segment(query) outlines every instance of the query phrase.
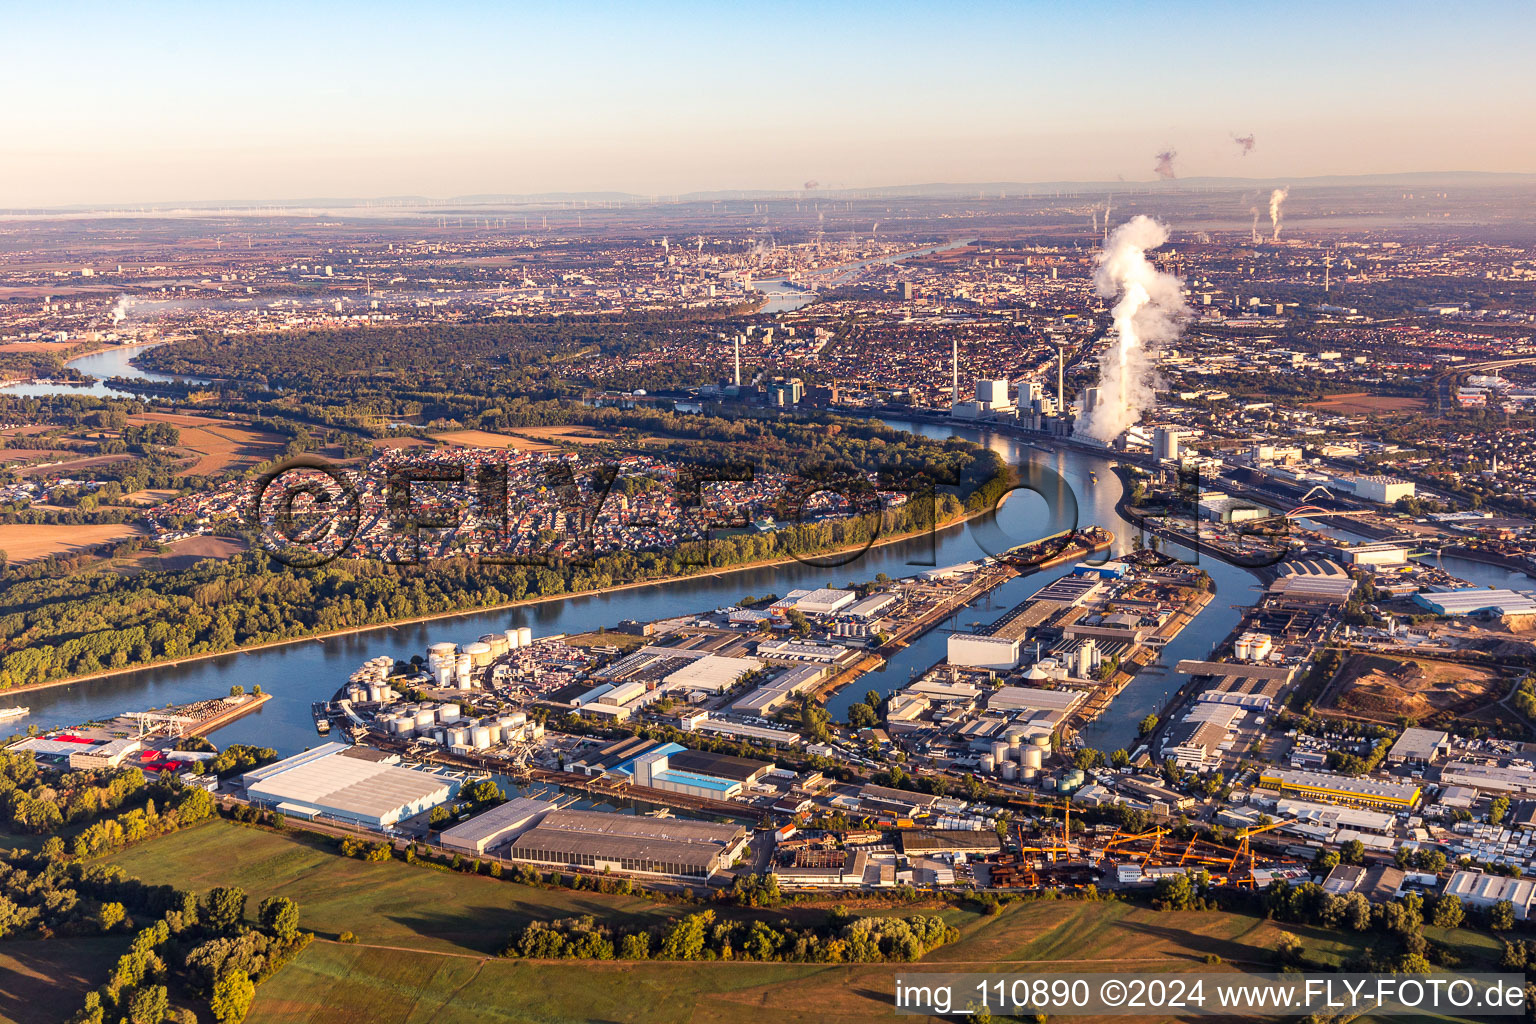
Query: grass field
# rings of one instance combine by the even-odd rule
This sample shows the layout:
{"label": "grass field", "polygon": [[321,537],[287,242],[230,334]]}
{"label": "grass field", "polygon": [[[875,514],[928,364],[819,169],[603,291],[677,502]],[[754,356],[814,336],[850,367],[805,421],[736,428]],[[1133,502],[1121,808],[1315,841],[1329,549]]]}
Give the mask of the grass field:
{"label": "grass field", "polygon": [[[258,993],[251,1024],[426,1024],[437,1021],[611,1021],[701,1024],[773,1018],[776,1024],[889,1020],[894,979],[914,966],[718,963],[579,963],[506,961],[491,955],[525,921],[587,913],[637,923],[683,912],[686,908],[625,897],[547,890],[391,862],[378,865],[349,859],[298,835],[277,835],[216,820],[107,858],[143,880],[205,890],[215,885],[237,885],[248,891],[252,908],[268,895],[285,894],[301,903],[302,925],[322,937]],[[1282,931],[1300,937],[1311,960],[1336,966],[1381,937],[1271,922],[1253,914],[1214,912],[1161,913],[1128,902],[1039,901],[1012,904],[992,918],[957,908],[881,907],[884,913],[938,912],[961,932],[960,940],[925,957],[922,969],[933,971],[1142,969],[1155,972],[1220,969],[1206,965],[1209,954],[1236,966],[1271,970]],[[1454,946],[1469,967],[1498,956],[1499,942],[1476,932],[1431,930],[1430,939]],[[825,908],[805,907],[786,912],[819,919]],[[355,933],[357,945],[331,942],[342,930]]]}
{"label": "grass field", "polygon": [[0,1022],[7,1024],[57,1024],[82,1004],[86,991],[104,982],[112,966],[128,945],[128,936],[10,941],[0,943]]}
{"label": "grass field", "polygon": [[551,919],[589,913],[645,918],[677,910],[638,899],[534,888],[489,879],[426,869],[395,862],[376,864],[346,858],[301,837],[274,834],[215,821],[135,847],[109,859],[148,883],[177,885],[203,891],[220,884],[246,888],[254,905],[270,894],[288,895],[301,905],[303,927],[330,938],[349,930],[366,942],[459,953],[494,953],[514,930],[532,919]]}
{"label": "grass field", "polygon": [[63,554],[108,542],[136,536],[142,532],[132,524],[90,524],[68,525],[30,524],[0,524],[0,550],[4,550],[12,563],[20,563],[43,558],[51,554]]}

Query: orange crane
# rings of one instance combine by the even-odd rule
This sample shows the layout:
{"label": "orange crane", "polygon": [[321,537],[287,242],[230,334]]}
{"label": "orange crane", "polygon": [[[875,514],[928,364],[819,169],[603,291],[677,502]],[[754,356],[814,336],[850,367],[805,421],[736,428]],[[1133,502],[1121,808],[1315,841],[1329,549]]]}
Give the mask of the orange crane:
{"label": "orange crane", "polygon": [[1251,877],[1253,861],[1250,843],[1251,837],[1265,833],[1300,820],[1296,818],[1276,820],[1264,825],[1247,827],[1239,831],[1238,835],[1239,843],[1238,849],[1228,868],[1229,872],[1235,869],[1240,860],[1246,860]]}

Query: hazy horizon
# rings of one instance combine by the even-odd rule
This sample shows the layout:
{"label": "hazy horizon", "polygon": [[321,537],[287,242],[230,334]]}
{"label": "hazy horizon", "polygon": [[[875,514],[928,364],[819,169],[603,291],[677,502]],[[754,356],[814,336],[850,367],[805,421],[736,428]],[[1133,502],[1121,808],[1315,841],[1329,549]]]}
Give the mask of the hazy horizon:
{"label": "hazy horizon", "polygon": [[738,11],[687,3],[641,10],[593,5],[515,11],[475,2],[425,15],[402,5],[341,3],[325,10],[276,4],[250,16],[181,4],[12,12],[13,38],[34,41],[0,68],[0,81],[12,95],[38,98],[6,113],[13,153],[0,172],[0,208],[324,197],[523,195],[608,192],[666,196],[712,190],[791,191],[814,179],[823,188],[892,188],[892,182],[1151,182],[1161,153],[1175,176],[1261,179],[1443,171],[1526,173],[1536,169],[1524,44],[1536,22],[1530,5],[1488,4],[1475,33],[1465,12],[1427,4],[1253,7],[1183,4],[1178,11],[1112,3],[1085,14],[1044,5],[981,5],[954,12],[911,5],[777,6]]}

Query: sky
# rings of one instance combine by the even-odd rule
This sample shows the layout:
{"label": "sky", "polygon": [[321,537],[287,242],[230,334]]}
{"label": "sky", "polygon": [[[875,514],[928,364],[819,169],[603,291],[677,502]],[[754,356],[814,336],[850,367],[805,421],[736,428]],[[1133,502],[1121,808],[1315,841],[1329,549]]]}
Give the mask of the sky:
{"label": "sky", "polygon": [[[6,3],[7,56],[0,63],[0,208],[199,201],[616,191],[658,196],[704,190],[862,187],[933,182],[1152,180],[1156,153],[1173,148],[1178,175],[1277,178],[1414,171],[1536,171],[1536,63],[1529,58],[1536,3],[1091,3],[541,4],[330,0],[327,4]],[[1245,157],[1233,137],[1252,134],[1256,145]]]}

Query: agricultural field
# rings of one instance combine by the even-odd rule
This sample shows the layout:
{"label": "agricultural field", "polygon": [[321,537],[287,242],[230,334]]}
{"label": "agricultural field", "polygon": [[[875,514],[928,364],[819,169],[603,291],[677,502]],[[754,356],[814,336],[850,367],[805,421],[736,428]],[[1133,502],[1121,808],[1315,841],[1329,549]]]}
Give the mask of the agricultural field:
{"label": "agricultural field", "polygon": [[105,543],[142,535],[143,531],[133,524],[89,524],[67,525],[32,524],[0,524],[0,551],[5,551],[10,562],[18,564],[44,558],[51,554],[65,554]]}
{"label": "agricultural field", "polygon": [[132,424],[165,423],[179,430],[179,442],[176,448],[187,453],[190,460],[182,471],[195,475],[213,475],[235,468],[255,465],[274,458],[284,450],[287,440],[279,435],[253,429],[228,420],[198,415],[167,413],[147,413],[128,417]]}
{"label": "agricultural field", "polygon": [[102,937],[10,941],[0,944],[0,1024],[56,1024],[68,1014],[68,1010],[81,1004],[87,991],[105,982],[114,962],[128,946],[127,934]]}
{"label": "agricultural field", "polygon": [[1359,415],[1388,415],[1421,410],[1426,406],[1423,399],[1407,396],[1385,395],[1374,395],[1364,392],[1334,395],[1318,401],[1306,404],[1306,408],[1348,416]]}
{"label": "agricultural field", "polygon": [[536,443],[514,435],[480,430],[469,429],[431,435],[435,440],[450,446],[495,449],[512,449],[518,451],[538,451],[553,450],[553,446]]}

